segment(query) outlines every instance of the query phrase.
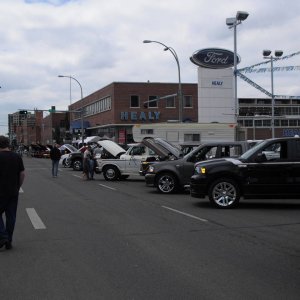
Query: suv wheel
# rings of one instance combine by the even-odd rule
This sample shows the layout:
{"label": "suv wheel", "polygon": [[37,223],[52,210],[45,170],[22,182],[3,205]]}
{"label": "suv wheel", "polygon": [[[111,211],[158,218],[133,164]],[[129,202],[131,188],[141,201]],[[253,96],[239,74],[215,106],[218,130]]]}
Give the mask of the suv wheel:
{"label": "suv wheel", "polygon": [[234,180],[225,178],[222,178],[215,181],[211,184],[209,188],[208,195],[210,202],[214,205],[220,208],[231,208],[237,205],[239,201],[240,197],[240,192],[237,184]]}
{"label": "suv wheel", "polygon": [[78,171],[82,170],[82,161],[78,159],[76,159],[73,163],[73,170]]}
{"label": "suv wheel", "polygon": [[173,174],[169,173],[161,173],[163,174],[159,174],[157,180],[157,189],[161,192],[167,194],[176,192],[178,189],[178,183],[176,178]]}
{"label": "suv wheel", "polygon": [[103,175],[105,179],[105,180],[110,181],[114,181],[118,179],[120,175],[119,170],[114,166],[109,166],[108,168],[107,166],[103,172]]}

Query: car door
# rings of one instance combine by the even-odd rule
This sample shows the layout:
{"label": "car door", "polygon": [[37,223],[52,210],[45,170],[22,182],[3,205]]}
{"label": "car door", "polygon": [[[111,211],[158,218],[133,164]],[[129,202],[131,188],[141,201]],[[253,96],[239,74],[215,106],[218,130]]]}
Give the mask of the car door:
{"label": "car door", "polygon": [[179,160],[180,163],[181,161],[182,166],[179,165],[177,168],[181,167],[180,168],[180,171],[183,176],[181,176],[183,184],[188,184],[192,175],[193,175],[194,169],[194,164],[200,161],[211,159],[218,157],[219,149],[218,145],[206,145],[208,146],[203,146],[199,147],[189,155],[187,159]]}
{"label": "car door", "polygon": [[126,172],[129,173],[138,174],[140,167],[141,162],[145,157],[145,153],[146,153],[144,145],[135,145],[137,146],[133,146],[128,153],[128,155],[125,160],[125,164]]}
{"label": "car door", "polygon": [[276,198],[281,197],[287,197],[292,194],[292,182],[290,176],[292,169],[292,164],[287,155],[287,142],[275,142],[260,151],[260,153],[264,158],[264,160],[259,162],[253,161],[239,167],[242,173],[243,171],[243,177],[245,181],[244,188],[245,196],[254,197],[265,197],[267,198],[272,197]]}
{"label": "car door", "polygon": [[296,197],[300,197],[300,140],[292,140],[294,141],[289,141],[289,147],[290,151],[289,152],[289,156],[291,159],[291,163],[289,169],[289,181],[292,182],[292,186],[290,187],[292,195]]}

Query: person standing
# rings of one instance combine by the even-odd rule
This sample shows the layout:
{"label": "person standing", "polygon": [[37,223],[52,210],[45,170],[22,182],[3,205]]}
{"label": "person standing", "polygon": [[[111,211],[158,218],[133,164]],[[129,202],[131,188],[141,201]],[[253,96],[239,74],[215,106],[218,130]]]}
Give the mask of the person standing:
{"label": "person standing", "polygon": [[95,158],[94,149],[91,148],[90,152],[91,152],[89,163],[89,174],[90,180],[94,180],[95,166]]}
{"label": "person standing", "polygon": [[[9,139],[4,136],[0,136],[0,205],[0,249],[5,245],[6,249],[12,249],[12,239],[16,221],[16,217],[18,202],[19,190],[22,185],[24,181],[25,175],[25,171],[23,161],[20,155],[11,151],[9,148]],[[3,214],[5,214],[5,225],[3,219]]]}
{"label": "person standing", "polygon": [[52,161],[52,174],[53,178],[58,176],[58,169],[59,163],[61,156],[61,152],[58,148],[58,144],[56,142],[50,152],[50,157]]}
{"label": "person standing", "polygon": [[88,145],[86,150],[84,151],[83,156],[83,178],[87,180],[90,180],[90,161],[92,158],[91,147],[92,146]]}

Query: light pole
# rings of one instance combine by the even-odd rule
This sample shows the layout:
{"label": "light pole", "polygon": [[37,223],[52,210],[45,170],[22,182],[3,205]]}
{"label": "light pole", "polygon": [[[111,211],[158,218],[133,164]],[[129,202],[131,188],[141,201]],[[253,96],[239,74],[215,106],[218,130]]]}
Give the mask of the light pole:
{"label": "light pole", "polygon": [[[81,101],[83,98],[83,92],[82,87],[79,81],[75,78],[71,76],[65,75],[58,75],[58,77],[63,78],[63,77],[68,78],[69,78],[71,82],[71,79],[74,80],[77,82],[80,87],[81,93]],[[83,124],[84,126],[83,119],[83,106],[81,109],[81,127],[82,143],[82,147],[84,143],[84,128]]]}
{"label": "light pole", "polygon": [[236,29],[237,25],[241,24],[243,22],[242,21],[246,20],[249,14],[249,13],[241,11],[237,11],[236,16],[237,17],[231,18],[227,18],[226,21],[226,25],[230,28],[228,29],[234,28],[234,93],[235,109],[235,113],[236,123],[239,113],[239,105],[237,95],[237,46],[237,37]]}
{"label": "light pole", "polygon": [[[272,114],[271,120],[272,138],[276,137],[275,136],[275,129],[274,110],[275,102],[274,89],[273,70],[273,64],[274,56],[270,54],[273,52],[270,50],[263,50],[263,55],[265,59],[270,59],[271,65],[271,93],[272,97],[271,110],[271,116]],[[283,55],[283,51],[279,50],[275,50],[274,54],[276,59],[280,57]]]}
{"label": "light pole", "polygon": [[157,43],[163,46],[164,46],[164,51],[170,51],[174,57],[176,61],[178,70],[178,105],[179,113],[178,111],[179,117],[179,122],[182,122],[183,112],[183,99],[181,82],[181,78],[180,65],[178,57],[176,52],[173,48],[166,45],[161,42],[157,41],[148,40],[144,40],[143,43]]}

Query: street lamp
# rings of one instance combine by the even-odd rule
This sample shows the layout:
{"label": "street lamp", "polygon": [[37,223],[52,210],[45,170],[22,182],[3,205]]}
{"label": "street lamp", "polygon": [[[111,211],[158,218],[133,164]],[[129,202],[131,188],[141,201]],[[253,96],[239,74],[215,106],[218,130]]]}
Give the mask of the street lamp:
{"label": "street lamp", "polygon": [[[81,101],[83,98],[83,94],[82,87],[79,81],[75,78],[71,76],[63,75],[58,75],[58,77],[63,78],[63,77],[68,78],[71,80],[71,79],[77,82],[80,87],[81,93]],[[82,147],[84,143],[84,128],[83,124],[84,126],[83,119],[83,106],[81,109],[81,126],[82,142]]]}
{"label": "street lamp", "polygon": [[[270,54],[273,52],[270,50],[263,50],[263,55],[265,59],[270,59],[271,65],[271,96],[272,94],[271,113],[272,115],[271,120],[272,138],[276,137],[275,136],[274,112],[275,100],[274,91],[273,72],[273,64],[274,56]],[[280,57],[283,55],[283,51],[281,50],[276,50],[274,51],[275,59]]]}
{"label": "street lamp", "polygon": [[239,105],[237,95],[237,46],[236,29],[237,25],[241,24],[243,22],[242,21],[246,20],[249,14],[249,13],[241,11],[237,11],[236,16],[237,17],[231,18],[227,18],[226,21],[226,25],[230,28],[228,29],[234,28],[234,93],[235,107],[235,111],[236,121],[239,113]]}
{"label": "street lamp", "polygon": [[178,70],[178,99],[179,117],[179,122],[182,122],[183,108],[183,99],[181,81],[180,66],[178,57],[176,52],[173,48],[166,45],[161,42],[157,41],[148,40],[144,40],[143,43],[157,43],[163,46],[164,46],[164,51],[170,51],[174,57],[176,61]]}

